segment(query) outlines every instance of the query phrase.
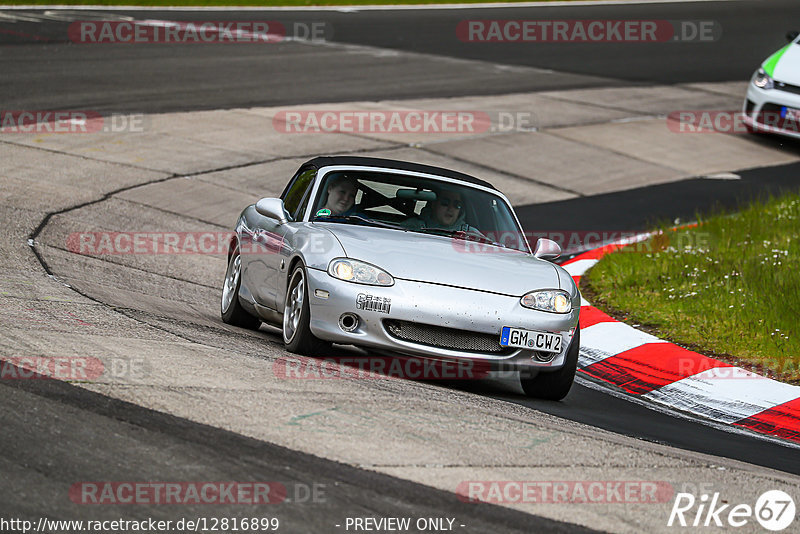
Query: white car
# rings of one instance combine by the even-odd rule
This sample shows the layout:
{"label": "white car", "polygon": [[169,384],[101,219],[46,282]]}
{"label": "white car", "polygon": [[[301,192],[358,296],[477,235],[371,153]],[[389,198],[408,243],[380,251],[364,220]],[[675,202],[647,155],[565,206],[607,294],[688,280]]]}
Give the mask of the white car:
{"label": "white car", "polygon": [[744,122],[750,131],[774,133],[800,138],[800,34],[796,31],[787,33],[788,44],[767,58],[752,77],[743,106]]}

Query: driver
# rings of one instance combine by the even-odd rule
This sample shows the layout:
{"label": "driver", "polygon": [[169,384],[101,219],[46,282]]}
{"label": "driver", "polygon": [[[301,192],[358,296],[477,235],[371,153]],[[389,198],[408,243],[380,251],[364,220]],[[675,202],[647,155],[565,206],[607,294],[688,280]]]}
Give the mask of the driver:
{"label": "driver", "polygon": [[333,178],[327,185],[326,195],[327,199],[325,204],[322,209],[328,209],[331,215],[347,215],[351,214],[358,188],[358,183],[356,179],[351,176],[342,174]]}
{"label": "driver", "polygon": [[413,218],[405,222],[405,226],[412,229],[431,228],[446,230],[479,233],[478,230],[465,222],[466,217],[463,199],[461,193],[457,190],[446,188],[434,189],[436,199],[428,203],[417,218]]}

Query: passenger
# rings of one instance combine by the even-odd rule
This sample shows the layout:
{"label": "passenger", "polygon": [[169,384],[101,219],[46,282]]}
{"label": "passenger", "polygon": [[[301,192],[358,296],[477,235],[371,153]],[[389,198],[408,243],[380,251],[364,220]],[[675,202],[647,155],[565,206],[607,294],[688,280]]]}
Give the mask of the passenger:
{"label": "passenger", "polygon": [[353,208],[357,191],[359,185],[357,180],[351,176],[345,175],[339,175],[330,180],[327,186],[326,195],[326,202],[322,209],[326,209],[330,211],[330,215],[349,215],[353,212]]}
{"label": "passenger", "polygon": [[461,193],[456,190],[442,188],[434,191],[437,199],[428,202],[421,212],[420,216],[407,220],[403,224],[410,229],[433,228],[444,230],[479,233],[478,230],[465,222],[466,213]]}

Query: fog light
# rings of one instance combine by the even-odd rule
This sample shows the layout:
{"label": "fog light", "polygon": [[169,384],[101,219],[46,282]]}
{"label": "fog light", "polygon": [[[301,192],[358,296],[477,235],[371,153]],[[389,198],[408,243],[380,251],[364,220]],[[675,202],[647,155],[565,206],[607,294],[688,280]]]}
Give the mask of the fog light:
{"label": "fog light", "polygon": [[339,325],[342,330],[346,332],[351,332],[355,330],[358,326],[359,322],[359,318],[355,314],[349,313],[345,313],[340,316],[339,321]]}

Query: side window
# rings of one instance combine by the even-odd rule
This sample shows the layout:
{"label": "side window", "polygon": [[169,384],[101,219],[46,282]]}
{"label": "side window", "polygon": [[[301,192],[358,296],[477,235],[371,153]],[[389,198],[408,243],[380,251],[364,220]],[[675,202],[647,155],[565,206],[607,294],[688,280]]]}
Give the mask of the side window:
{"label": "side window", "polygon": [[305,212],[309,203],[311,196],[311,191],[312,187],[308,187],[303,198],[302,202],[297,210],[293,215],[293,220],[301,220],[303,215]]}
{"label": "side window", "polygon": [[287,189],[282,197],[285,209],[290,216],[292,220],[296,220],[301,202],[310,186],[313,182],[316,175],[316,169],[311,168],[301,172]]}

